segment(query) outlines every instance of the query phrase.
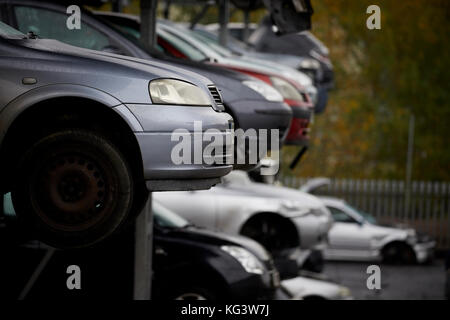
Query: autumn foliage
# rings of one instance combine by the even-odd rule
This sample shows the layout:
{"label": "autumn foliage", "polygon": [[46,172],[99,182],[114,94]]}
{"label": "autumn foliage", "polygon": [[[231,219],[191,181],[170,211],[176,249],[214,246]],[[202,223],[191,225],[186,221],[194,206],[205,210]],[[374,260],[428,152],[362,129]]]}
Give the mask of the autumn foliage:
{"label": "autumn foliage", "polygon": [[[336,87],[332,93],[326,113],[317,117],[313,127],[312,138],[313,145],[295,171],[291,172],[287,167],[297,151],[295,147],[285,147],[283,154],[283,173],[305,176],[323,176],[353,178],[388,178],[403,179],[405,175],[409,118],[412,113],[416,118],[412,179],[435,180],[450,180],[450,150],[449,146],[450,102],[450,2],[445,0],[369,1],[354,0],[350,1],[314,0],[313,32],[329,47],[336,74]],[[366,7],[376,3],[381,9],[381,30],[367,30],[366,25]]]}

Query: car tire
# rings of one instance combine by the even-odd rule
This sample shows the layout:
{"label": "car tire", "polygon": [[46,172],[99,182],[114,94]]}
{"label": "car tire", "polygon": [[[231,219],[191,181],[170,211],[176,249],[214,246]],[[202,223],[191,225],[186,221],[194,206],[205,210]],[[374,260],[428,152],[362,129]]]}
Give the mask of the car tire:
{"label": "car tire", "polygon": [[19,222],[41,241],[52,246],[65,249],[83,247],[97,243],[112,234],[125,220],[133,205],[133,175],[125,158],[111,140],[101,134],[85,129],[63,129],[43,136],[28,148],[18,163],[12,194],[12,199]]}
{"label": "car tire", "polygon": [[240,235],[242,235],[252,239],[259,243],[273,255],[276,255],[277,253],[290,248],[297,247],[300,245],[298,231],[291,221],[287,218],[277,214],[267,213],[261,213],[263,214],[258,214],[252,217],[245,222],[240,231]]}
{"label": "car tire", "polygon": [[416,262],[416,258],[414,250],[406,243],[392,243],[394,244],[389,244],[385,246],[385,247],[382,251],[383,262],[390,264],[412,264]]}

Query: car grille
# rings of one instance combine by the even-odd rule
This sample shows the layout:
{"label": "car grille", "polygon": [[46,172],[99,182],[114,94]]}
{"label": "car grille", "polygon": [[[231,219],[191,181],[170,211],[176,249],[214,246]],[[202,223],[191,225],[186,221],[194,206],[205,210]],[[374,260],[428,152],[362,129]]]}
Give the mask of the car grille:
{"label": "car grille", "polygon": [[219,108],[223,109],[223,101],[220,93],[216,86],[208,86],[208,88],[215,102]]}

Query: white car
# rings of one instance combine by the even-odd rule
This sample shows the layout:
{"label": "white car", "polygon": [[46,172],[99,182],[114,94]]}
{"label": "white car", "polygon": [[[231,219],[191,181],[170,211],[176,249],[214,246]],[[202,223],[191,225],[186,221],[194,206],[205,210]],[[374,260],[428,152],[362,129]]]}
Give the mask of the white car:
{"label": "white car", "polygon": [[298,277],[282,281],[281,284],[282,289],[286,291],[293,300],[349,300],[353,299],[351,292],[348,288],[328,281],[306,277],[300,276]]}
{"label": "white car", "polygon": [[367,214],[361,212],[341,199],[326,197],[320,197],[331,212],[335,221],[329,233],[329,246],[324,250],[325,258],[331,260],[347,260],[364,261],[383,260],[389,262],[422,263],[432,259],[435,242],[426,236],[417,234],[414,229],[406,229],[380,226],[376,224],[374,218]]}
{"label": "white car", "polygon": [[239,234],[247,236],[259,242],[275,256],[287,256],[301,265],[309,256],[309,250],[316,249],[322,249],[326,246],[327,234],[332,224],[331,214],[319,199],[309,194],[292,189],[252,182],[244,171],[234,171],[222,179],[222,184],[205,191],[154,193],[154,199],[198,226],[231,234]]}

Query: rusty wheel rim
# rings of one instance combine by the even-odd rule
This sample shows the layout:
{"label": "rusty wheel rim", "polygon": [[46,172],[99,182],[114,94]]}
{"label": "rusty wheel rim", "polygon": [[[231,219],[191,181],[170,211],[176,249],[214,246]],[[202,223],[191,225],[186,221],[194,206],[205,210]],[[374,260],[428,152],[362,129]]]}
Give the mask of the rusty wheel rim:
{"label": "rusty wheel rim", "polygon": [[83,231],[93,227],[110,215],[113,208],[113,200],[117,195],[117,181],[108,160],[93,152],[74,152],[62,150],[53,155],[43,163],[37,171],[30,190],[31,198],[34,207],[39,218],[53,229],[70,232]]}

